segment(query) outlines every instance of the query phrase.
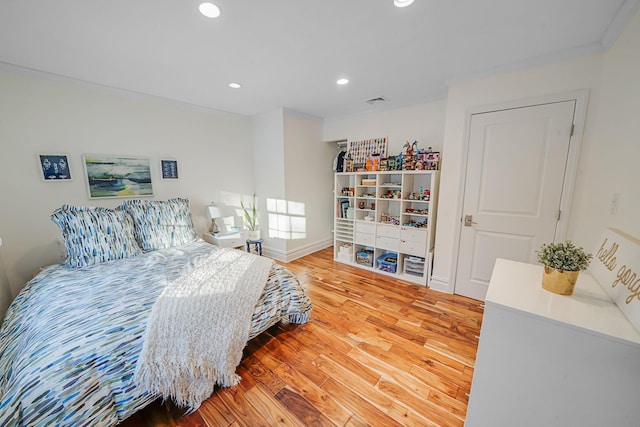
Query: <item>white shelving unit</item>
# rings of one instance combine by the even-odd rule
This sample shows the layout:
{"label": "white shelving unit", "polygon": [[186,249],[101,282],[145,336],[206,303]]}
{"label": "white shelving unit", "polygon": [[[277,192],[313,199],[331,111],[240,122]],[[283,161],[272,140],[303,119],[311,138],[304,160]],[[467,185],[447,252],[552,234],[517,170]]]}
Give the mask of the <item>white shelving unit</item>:
{"label": "white shelving unit", "polygon": [[395,277],[418,284],[427,285],[431,274],[431,261],[434,239],[433,228],[435,220],[439,171],[407,171],[353,172],[335,174],[334,192],[335,196],[334,227],[334,260]]}

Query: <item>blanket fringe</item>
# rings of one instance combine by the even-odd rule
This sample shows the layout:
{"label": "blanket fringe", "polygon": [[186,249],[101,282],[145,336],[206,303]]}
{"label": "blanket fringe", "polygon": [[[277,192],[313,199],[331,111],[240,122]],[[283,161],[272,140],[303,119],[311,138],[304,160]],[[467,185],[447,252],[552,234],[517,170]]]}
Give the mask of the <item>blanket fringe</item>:
{"label": "blanket fringe", "polygon": [[198,369],[197,372],[187,369],[188,372],[182,372],[179,379],[174,379],[173,388],[167,389],[166,385],[162,381],[158,382],[158,375],[151,372],[161,370],[159,366],[155,366],[154,369],[141,369],[137,372],[139,385],[152,394],[161,397],[164,401],[170,400],[178,406],[187,409],[188,414],[195,411],[201,406],[201,403],[212,395],[214,391],[214,383],[225,388],[234,386],[239,384],[241,380],[240,376],[234,373],[230,374],[221,374],[213,370],[206,372]]}

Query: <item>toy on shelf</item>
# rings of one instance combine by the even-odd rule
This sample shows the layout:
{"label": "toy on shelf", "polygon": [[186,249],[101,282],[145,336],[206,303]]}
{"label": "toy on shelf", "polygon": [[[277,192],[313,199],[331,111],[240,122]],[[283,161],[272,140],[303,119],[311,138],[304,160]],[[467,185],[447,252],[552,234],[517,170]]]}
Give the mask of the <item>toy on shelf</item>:
{"label": "toy on shelf", "polygon": [[356,254],[356,262],[361,265],[370,266],[368,267],[373,267],[373,250],[364,249],[359,251]]}
{"label": "toy on shelf", "polygon": [[421,188],[419,192],[412,192],[408,194],[406,198],[407,200],[416,201],[430,201],[430,190],[428,189],[424,190]]}
{"label": "toy on shelf", "polygon": [[417,221],[413,220],[405,221],[402,225],[406,227],[420,228],[424,228],[428,226],[428,223],[426,219],[423,221]]}
{"label": "toy on shelf", "polygon": [[400,218],[396,216],[392,216],[387,214],[381,214],[381,223],[393,225],[400,225]]}
{"label": "toy on shelf", "polygon": [[384,254],[377,258],[377,267],[379,270],[388,272],[392,273],[396,273],[397,259],[397,253],[388,253]]}
{"label": "toy on shelf", "polygon": [[398,163],[398,169],[407,170],[439,170],[440,154],[439,152],[434,152],[431,146],[426,150],[417,147],[418,143],[416,140],[411,144],[408,140],[403,147],[403,152],[396,156],[396,160]]}
{"label": "toy on shelf", "polygon": [[413,156],[415,151],[417,150],[417,141],[412,142],[414,143],[409,143],[409,141],[408,141],[404,144],[403,149],[405,152],[404,156]]}
{"label": "toy on shelf", "polygon": [[417,149],[417,140],[410,144],[408,140],[403,147],[404,153],[401,153],[402,157],[402,170],[414,170],[416,163],[414,153]]}
{"label": "toy on shelf", "polygon": [[341,191],[341,195],[344,196],[353,197],[354,195],[354,188],[347,187],[343,187]]}
{"label": "toy on shelf", "polygon": [[433,151],[432,147],[425,148],[419,148],[417,139],[412,142],[407,140],[402,147],[402,151],[396,156],[387,156],[387,138],[377,138],[368,140],[348,142],[348,147],[344,157],[343,172],[361,172],[384,171],[407,170],[439,170],[441,161],[440,152]]}
{"label": "toy on shelf", "polygon": [[427,153],[426,152],[425,169],[428,170],[439,170],[440,154],[439,152],[433,152],[430,146],[429,149]]}
{"label": "toy on shelf", "polygon": [[387,190],[387,193],[381,195],[380,198],[389,199],[400,199],[401,197],[401,191],[399,190]]}
{"label": "toy on shelf", "polygon": [[428,215],[428,209],[420,209],[410,208],[406,208],[405,211],[405,213],[417,215]]}
{"label": "toy on shelf", "polygon": [[439,170],[440,153],[432,151],[432,147],[428,147],[427,151],[420,149],[416,155],[416,169],[423,170]]}

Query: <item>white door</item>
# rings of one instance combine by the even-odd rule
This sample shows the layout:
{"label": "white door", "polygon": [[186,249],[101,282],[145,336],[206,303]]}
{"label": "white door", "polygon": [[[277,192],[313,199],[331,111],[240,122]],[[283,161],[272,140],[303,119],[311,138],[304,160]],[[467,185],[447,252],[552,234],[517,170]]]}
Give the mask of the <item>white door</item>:
{"label": "white door", "polygon": [[518,261],[535,263],[537,258],[536,251],[541,244],[554,241],[558,219],[575,107],[575,100],[567,101],[471,115],[471,122],[461,230],[455,288],[455,293],[482,300],[485,296],[495,259],[499,257]]}

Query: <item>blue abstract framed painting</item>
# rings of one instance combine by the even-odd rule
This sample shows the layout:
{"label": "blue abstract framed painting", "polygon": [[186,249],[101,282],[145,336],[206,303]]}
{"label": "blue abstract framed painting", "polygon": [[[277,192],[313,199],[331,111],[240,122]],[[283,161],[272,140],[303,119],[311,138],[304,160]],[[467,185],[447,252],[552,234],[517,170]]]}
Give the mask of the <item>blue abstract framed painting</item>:
{"label": "blue abstract framed painting", "polygon": [[87,154],[83,156],[83,161],[90,199],[107,198],[130,197],[153,196],[153,191],[150,158],[141,157]]}
{"label": "blue abstract framed painting", "polygon": [[44,181],[71,181],[72,177],[67,154],[39,154],[38,156],[40,167],[42,171]]}

